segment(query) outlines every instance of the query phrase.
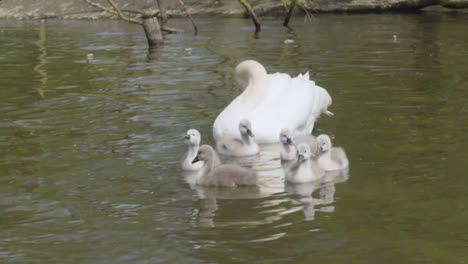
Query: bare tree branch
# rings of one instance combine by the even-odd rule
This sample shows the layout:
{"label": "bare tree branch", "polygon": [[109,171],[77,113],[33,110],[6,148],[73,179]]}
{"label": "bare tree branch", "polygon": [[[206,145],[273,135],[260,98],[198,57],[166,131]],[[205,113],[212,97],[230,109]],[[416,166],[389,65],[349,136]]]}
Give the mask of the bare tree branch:
{"label": "bare tree branch", "polygon": [[95,3],[90,0],[84,0],[86,3],[101,10],[114,15],[117,15],[114,11],[98,3]]}
{"label": "bare tree branch", "polygon": [[115,12],[117,12],[119,18],[123,18],[125,17],[120,10],[117,5],[113,0],[107,0],[107,2],[111,5]]}
{"label": "bare tree branch", "polygon": [[290,5],[289,8],[287,15],[283,23],[283,26],[289,28],[287,29],[291,29],[288,24],[289,24],[290,19],[294,11],[294,9],[297,3],[297,0],[292,0]]}
{"label": "bare tree branch", "polygon": [[122,14],[122,13],[115,3],[111,0],[106,0],[112,5],[113,9],[110,8],[105,6],[98,3],[93,2],[90,0],[84,0],[86,3],[92,6],[102,10],[119,18],[125,21],[136,24],[143,25],[143,24],[144,23],[139,20],[132,18],[126,16]]}
{"label": "bare tree branch", "polygon": [[299,4],[300,7],[304,10],[305,14],[304,21],[307,21],[307,19],[310,23],[314,17],[312,13],[307,9],[309,8],[306,8],[303,4]]}
{"label": "bare tree branch", "polygon": [[107,0],[107,1],[117,13],[119,18],[125,21],[127,21],[131,23],[142,24],[143,24],[142,22],[133,18],[130,18],[126,16],[122,13],[120,9],[117,5],[113,0]]}
{"label": "bare tree branch", "polygon": [[238,0],[244,7],[246,9],[253,21],[255,26],[255,31],[256,33],[260,32],[261,28],[261,26],[257,17],[253,9],[249,3],[245,0]]}
{"label": "bare tree branch", "polygon": [[124,13],[126,13],[140,15],[144,18],[154,17],[160,15],[160,11],[159,10],[149,11],[130,10],[123,9],[121,11]]}
{"label": "bare tree branch", "polygon": [[166,23],[167,23],[168,19],[166,11],[166,5],[165,0],[156,0],[157,5],[160,12],[160,19],[161,25],[163,28]]}
{"label": "bare tree branch", "polygon": [[188,16],[191,21],[192,25],[194,29],[194,34],[197,35],[198,33],[198,29],[196,25],[190,12],[186,6],[184,1],[183,0],[179,0],[180,5],[181,4]]}

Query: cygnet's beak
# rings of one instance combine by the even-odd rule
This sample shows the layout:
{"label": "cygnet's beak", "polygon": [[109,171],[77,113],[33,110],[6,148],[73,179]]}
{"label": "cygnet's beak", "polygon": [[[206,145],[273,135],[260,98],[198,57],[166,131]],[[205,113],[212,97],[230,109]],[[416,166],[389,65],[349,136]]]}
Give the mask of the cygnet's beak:
{"label": "cygnet's beak", "polygon": [[185,141],[186,140],[190,140],[190,138],[191,138],[189,134],[188,134],[184,136]]}
{"label": "cygnet's beak", "polygon": [[299,154],[298,157],[298,162],[300,163],[304,161],[305,159],[303,154]]}
{"label": "cygnet's beak", "polygon": [[251,130],[252,129],[247,129],[247,133],[250,137],[254,137],[254,135]]}
{"label": "cygnet's beak", "polygon": [[198,155],[197,155],[192,162],[192,164],[193,164],[199,161]]}
{"label": "cygnet's beak", "polygon": [[292,146],[293,144],[293,143],[292,139],[288,137],[286,141],[287,144]]}

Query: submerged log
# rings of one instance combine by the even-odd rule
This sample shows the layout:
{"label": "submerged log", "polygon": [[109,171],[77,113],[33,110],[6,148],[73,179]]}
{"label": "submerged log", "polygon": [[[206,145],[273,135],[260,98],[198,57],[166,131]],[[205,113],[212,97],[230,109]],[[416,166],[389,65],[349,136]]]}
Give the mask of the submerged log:
{"label": "submerged log", "polygon": [[147,40],[150,47],[158,46],[163,42],[163,38],[160,26],[157,17],[151,17],[149,18],[145,18],[143,21],[143,26]]}

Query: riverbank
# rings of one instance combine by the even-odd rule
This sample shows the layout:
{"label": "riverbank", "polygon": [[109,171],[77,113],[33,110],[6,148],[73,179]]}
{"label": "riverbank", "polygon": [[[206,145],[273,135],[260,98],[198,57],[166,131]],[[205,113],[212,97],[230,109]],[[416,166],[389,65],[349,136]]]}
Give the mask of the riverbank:
{"label": "riverbank", "polygon": [[[349,0],[345,1],[341,0],[310,0],[304,5],[304,9],[297,8],[298,12],[304,13],[306,8],[307,12],[316,13],[341,12],[383,12],[387,11],[398,12],[436,11],[455,12],[468,12],[468,0]],[[0,2],[0,18],[25,19],[57,18],[70,19],[92,19],[109,18],[108,14],[99,11],[89,6],[83,1],[61,0],[35,1],[37,0],[4,0]],[[240,17],[245,15],[245,10],[236,0],[184,0],[194,16],[219,16]],[[263,16],[281,16],[285,14],[285,8],[280,0],[249,0],[258,15]],[[123,0],[117,1],[122,9],[133,10],[148,10],[157,9],[153,0],[142,0],[134,1]],[[168,15],[176,17],[185,16],[185,13],[177,0],[167,2]]]}

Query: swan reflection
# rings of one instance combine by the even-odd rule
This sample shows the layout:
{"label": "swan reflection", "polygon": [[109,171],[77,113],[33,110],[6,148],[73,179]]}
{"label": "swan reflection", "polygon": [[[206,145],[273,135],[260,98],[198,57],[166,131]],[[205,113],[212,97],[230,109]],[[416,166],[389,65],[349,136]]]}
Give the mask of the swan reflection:
{"label": "swan reflection", "polygon": [[[252,208],[233,208],[232,211],[238,211],[241,216],[255,217],[255,221],[242,221],[242,225],[258,225],[272,223],[282,220],[287,215],[297,212],[302,211],[306,220],[314,220],[316,213],[331,213],[335,211],[335,184],[347,181],[349,177],[349,169],[326,172],[324,176],[314,182],[295,184],[285,183],[285,174],[279,158],[280,145],[263,146],[259,156],[237,158],[223,157],[224,161],[231,162],[255,169],[259,176],[259,182],[257,186],[230,188],[209,187],[196,185],[194,179],[196,172],[184,172],[185,180],[195,192],[200,200],[198,206],[192,215],[192,222],[203,227],[214,227],[222,225],[240,225],[239,221],[233,220],[229,222],[223,221],[222,224],[216,221],[218,209],[238,204],[228,202],[228,200],[247,199],[256,200],[251,203]],[[253,210],[253,214],[248,214],[248,210]]]}
{"label": "swan reflection", "polygon": [[324,177],[320,181],[296,184],[288,183],[285,188],[286,192],[299,197],[295,200],[302,205],[304,214],[306,220],[314,220],[316,211],[332,213],[336,210],[333,204],[335,200],[335,184],[347,181],[349,177],[349,169],[326,172]]}

